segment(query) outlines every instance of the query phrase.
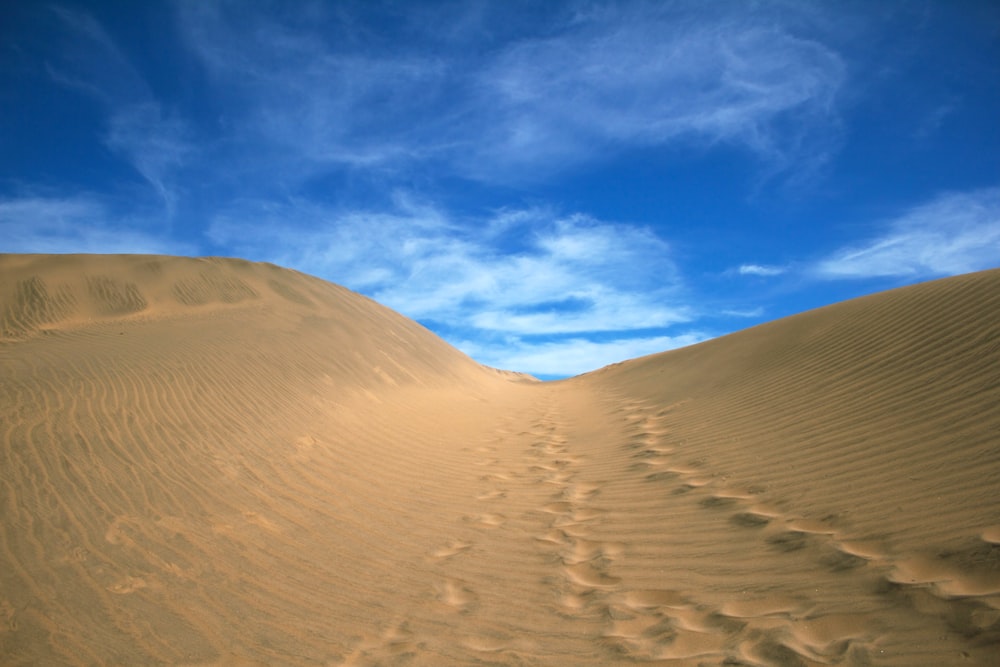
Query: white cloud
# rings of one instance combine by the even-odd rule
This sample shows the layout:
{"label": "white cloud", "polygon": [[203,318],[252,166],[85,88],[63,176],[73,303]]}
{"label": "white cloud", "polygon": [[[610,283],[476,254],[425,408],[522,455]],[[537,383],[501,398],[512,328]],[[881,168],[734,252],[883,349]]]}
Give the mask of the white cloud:
{"label": "white cloud", "polygon": [[752,264],[742,264],[736,271],[741,275],[750,275],[766,277],[781,275],[787,271],[786,267]]}
{"label": "white cloud", "polygon": [[154,226],[147,221],[131,218],[123,219],[112,214],[103,202],[92,197],[91,196],[55,197],[33,196],[0,199],[0,252],[21,253],[118,253],[193,254],[197,250],[190,244],[177,242],[144,231]]}
{"label": "white cloud", "polygon": [[1000,266],[1000,188],[989,188],[970,192],[945,194],[928,203],[916,207],[885,224],[886,230],[883,234],[864,243],[839,250],[817,264],[814,270],[818,276],[830,279],[888,277],[915,279],[952,275]]}
{"label": "white cloud", "polygon": [[[391,211],[338,211],[303,202],[281,206],[246,203],[213,222],[211,239],[243,256],[293,266],[360,291],[414,319],[432,322],[452,340],[519,340],[524,337],[575,336],[573,367],[602,365],[612,355],[630,348],[626,338],[638,336],[664,346],[666,338],[649,339],[649,333],[692,320],[695,310],[684,301],[683,290],[668,244],[647,229],[625,224],[600,221],[581,215],[559,216],[543,209],[505,210],[490,218],[458,224],[439,209],[399,195]],[[528,350],[546,350],[543,343],[517,343],[520,353],[505,355],[504,366],[520,370]],[[621,340],[615,343],[583,344],[598,332],[617,332]],[[501,358],[497,347],[489,359]],[[537,372],[554,373],[552,365]],[[569,350],[569,343],[563,342],[559,350]]]}
{"label": "white cloud", "polygon": [[[659,327],[690,319],[689,309],[674,298],[680,282],[666,243],[646,229],[594,220],[585,216],[557,216],[545,210],[502,211],[494,218],[460,226],[434,207],[398,197],[390,212],[339,211],[304,202],[283,206],[245,203],[242,207],[216,219],[208,236],[239,253],[296,267],[357,289],[413,318],[433,320],[494,331],[527,334],[609,331]],[[499,234],[518,238],[518,247],[512,249]]]}
{"label": "white cloud", "polygon": [[691,320],[691,308],[679,305],[660,304],[641,296],[604,290],[608,294],[585,300],[585,308],[580,312],[567,312],[554,306],[552,310],[536,313],[519,314],[514,310],[484,310],[473,315],[469,320],[474,326],[486,330],[528,334],[556,334],[661,328]]}
{"label": "white cloud", "polygon": [[695,331],[675,336],[635,337],[604,341],[576,338],[539,342],[527,341],[519,338],[507,339],[494,343],[478,341],[461,341],[457,343],[458,347],[481,362],[494,367],[515,370],[542,377],[560,377],[576,375],[598,369],[613,363],[687,346],[706,340],[708,336]]}

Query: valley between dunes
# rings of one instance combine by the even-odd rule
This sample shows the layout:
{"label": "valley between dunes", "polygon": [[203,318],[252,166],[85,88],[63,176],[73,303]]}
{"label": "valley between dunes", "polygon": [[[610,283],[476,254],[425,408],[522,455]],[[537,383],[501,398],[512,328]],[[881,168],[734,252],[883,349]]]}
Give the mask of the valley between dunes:
{"label": "valley between dunes", "polygon": [[341,287],[276,266],[229,259],[150,256],[0,255],[0,665],[207,665],[997,665],[1000,654],[1000,269],[930,282],[833,305],[680,350],[637,359],[564,381],[546,383],[479,365],[416,323]]}

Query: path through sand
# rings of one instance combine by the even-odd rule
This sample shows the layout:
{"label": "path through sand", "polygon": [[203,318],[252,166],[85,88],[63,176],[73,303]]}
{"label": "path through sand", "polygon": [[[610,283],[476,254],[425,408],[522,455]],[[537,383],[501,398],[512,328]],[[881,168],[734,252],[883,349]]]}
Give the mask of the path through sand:
{"label": "path through sand", "polygon": [[0,661],[4,664],[379,664],[942,665],[996,664],[1000,627],[1000,271],[965,276],[848,302],[676,352],[635,360],[571,380],[546,384],[479,366],[420,327],[362,297],[295,272],[239,261],[136,257],[30,257],[0,256],[0,380]]}

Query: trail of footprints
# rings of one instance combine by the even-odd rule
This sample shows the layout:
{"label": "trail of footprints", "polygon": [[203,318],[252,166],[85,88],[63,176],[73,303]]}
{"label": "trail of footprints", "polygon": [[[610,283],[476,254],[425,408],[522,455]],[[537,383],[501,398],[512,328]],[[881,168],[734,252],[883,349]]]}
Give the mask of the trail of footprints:
{"label": "trail of footprints", "polygon": [[[800,593],[741,602],[736,599],[716,607],[697,600],[698,593],[669,590],[619,591],[609,597],[607,638],[619,652],[639,660],[709,657],[730,665],[790,665],[823,664],[870,665],[878,654],[878,634],[883,631],[874,615],[862,612],[824,609],[823,603]],[[681,464],[673,448],[664,443],[669,432],[662,424],[665,409],[655,413],[641,404],[625,405],[632,428],[625,445],[631,460],[630,469],[651,486],[695,501],[705,512],[726,514],[726,521],[749,540],[762,540],[777,560],[785,553],[815,559],[828,573],[853,575],[843,585],[869,587],[867,592],[898,598],[918,612],[940,616],[952,630],[986,643],[1000,641],[1000,623],[997,612],[981,600],[953,596],[906,574],[906,564],[871,547],[841,539],[828,520],[809,520],[787,516],[759,502],[758,492],[726,488],[724,482],[707,475],[700,460]]]}
{"label": "trail of footprints", "polygon": [[592,526],[604,513],[596,502],[601,485],[580,480],[578,469],[580,458],[568,451],[566,437],[555,412],[551,411],[537,423],[539,436],[534,439],[528,451],[529,471],[537,476],[538,481],[553,488],[549,501],[541,507],[541,512],[548,517],[544,531],[535,538],[541,546],[558,563],[559,573],[548,580],[554,591],[558,613],[575,618],[599,608],[599,602],[621,582],[612,572],[614,560],[621,554],[622,545],[592,539]]}
{"label": "trail of footprints", "polygon": [[397,619],[383,629],[378,634],[362,638],[352,652],[339,663],[344,667],[368,667],[374,665],[400,664],[409,662],[423,649],[406,621],[401,619]]}
{"label": "trail of footprints", "polygon": [[[601,484],[581,479],[583,459],[569,450],[567,432],[555,406],[548,405],[519,438],[527,438],[523,473],[498,471],[494,447],[481,447],[484,489],[475,497],[493,510],[508,494],[507,482],[522,475],[532,482],[552,488],[545,503],[536,511],[544,525],[535,538],[542,553],[556,565],[556,571],[544,580],[552,591],[553,611],[569,621],[582,620],[597,621],[604,630],[592,637],[595,654],[638,662],[677,659],[721,660],[730,665],[802,665],[807,661],[822,664],[866,664],[869,638],[860,616],[844,637],[813,630],[814,641],[807,640],[816,606],[802,599],[775,599],[771,609],[759,602],[745,610],[735,603],[722,608],[699,601],[696,593],[667,589],[628,589],[615,573],[615,562],[623,555],[625,545],[596,537],[601,531],[596,529],[607,510],[600,505]],[[629,431],[623,446],[628,451],[626,479],[663,487],[673,495],[698,496],[698,505],[708,512],[727,512],[734,529],[754,530],[782,521],[782,517],[755,509],[752,495],[720,489],[698,464],[678,465],[671,447],[663,444],[665,432],[642,405],[628,406]],[[478,600],[469,583],[442,576],[435,591],[438,600],[460,613],[474,612]],[[776,553],[799,551],[811,540],[823,539],[819,527],[769,531],[768,539]],[[473,545],[468,540],[448,540],[430,555],[437,561],[445,561],[468,551]],[[830,549],[829,568],[850,570],[867,562],[859,556]],[[506,517],[495,510],[466,516],[465,520],[484,530],[502,525]],[[394,632],[387,648],[399,652],[406,643]],[[791,624],[799,624],[799,632],[792,632]]]}
{"label": "trail of footprints", "polygon": [[[700,461],[680,462],[680,454],[671,446],[663,415],[637,403],[624,405],[627,425],[618,465],[586,460],[570,450],[569,428],[561,421],[557,404],[542,405],[526,430],[518,430],[518,420],[512,417],[496,443],[525,443],[520,470],[501,465],[495,444],[478,447],[481,489],[474,497],[486,511],[466,515],[463,521],[479,530],[493,530],[505,524],[504,505],[515,484],[527,483],[551,488],[544,503],[529,514],[542,524],[534,539],[541,554],[556,567],[543,581],[551,589],[552,611],[568,621],[596,622],[602,631],[592,636],[594,654],[617,660],[644,662],[681,660],[738,666],[795,666],[809,664],[867,665],[876,660],[879,628],[870,615],[828,611],[820,602],[800,593],[712,605],[697,590],[631,589],[614,566],[625,555],[626,545],[601,537],[614,531],[600,525],[609,508],[601,506],[601,491],[611,483],[636,484],[695,504],[709,516],[721,517],[748,540],[761,540],[776,559],[787,553],[816,558],[830,572],[866,571],[869,581],[880,576],[893,587],[893,565],[879,560],[880,556],[839,541],[830,525],[787,517],[758,503],[757,494],[726,488],[723,481],[709,475]],[[430,561],[444,566],[434,590],[435,598],[458,614],[474,613],[479,602],[471,583],[445,576],[447,561],[472,551],[474,543],[466,539],[449,539],[429,554]],[[369,640],[364,656],[380,655],[392,662],[412,656],[417,647],[405,623],[388,628],[380,637]],[[483,647],[466,643],[477,651],[495,653],[507,643]],[[612,481],[592,482],[583,478],[597,471]]]}
{"label": "trail of footprints", "polygon": [[[735,600],[718,607],[699,601],[697,591],[657,590],[622,590],[612,597],[607,608],[608,628],[605,635],[611,646],[621,653],[639,660],[683,659],[704,658],[734,665],[869,664],[872,636],[864,615],[832,619],[836,632],[818,629],[824,616],[813,600],[778,595],[770,599],[758,599],[744,605]],[[826,538],[820,526],[806,528],[756,504],[754,494],[724,488],[703,470],[701,461],[679,463],[672,446],[663,443],[668,432],[662,425],[662,412],[652,415],[641,403],[625,405],[631,433],[624,446],[630,453],[630,471],[642,476],[644,483],[695,502],[705,512],[726,513],[734,530],[746,529],[748,539],[765,539],[775,553],[798,551],[812,541]],[[826,548],[829,569],[846,570],[866,564],[865,558],[836,549],[832,541]]]}
{"label": "trail of footprints", "polygon": [[[501,471],[500,461],[497,457],[497,443],[505,440],[512,430],[509,423],[497,430],[494,442],[476,447],[474,452],[481,457],[473,464],[482,470],[478,472],[478,480],[483,486],[474,498],[487,510],[464,515],[463,522],[479,530],[492,530],[504,525],[507,520],[506,515],[496,510],[508,494],[507,484],[512,476]],[[436,600],[462,615],[474,611],[479,599],[469,582],[440,574],[434,590]],[[457,538],[446,541],[429,555],[432,562],[444,564],[452,558],[470,551],[475,544],[471,541]]]}
{"label": "trail of footprints", "polygon": [[[357,642],[352,652],[343,659],[341,665],[361,666],[409,664],[426,650],[424,642],[419,641],[409,622],[401,617],[375,633],[365,636]],[[476,610],[478,599],[471,583],[447,575],[449,563],[458,556],[469,553],[475,545],[467,539],[450,538],[428,553],[426,561],[437,577],[433,582],[432,596],[436,603],[456,614],[465,615]],[[474,498],[490,507],[507,497],[505,483],[511,479],[509,475],[496,471],[499,461],[495,456],[497,448],[493,445],[483,445],[475,448],[475,453],[483,457],[473,463],[482,470],[476,472],[484,487]],[[498,512],[491,511],[463,515],[462,522],[482,530],[497,528],[503,524],[506,517]],[[503,440],[509,429],[503,429],[498,437]],[[478,650],[493,650],[487,646],[475,645]]]}

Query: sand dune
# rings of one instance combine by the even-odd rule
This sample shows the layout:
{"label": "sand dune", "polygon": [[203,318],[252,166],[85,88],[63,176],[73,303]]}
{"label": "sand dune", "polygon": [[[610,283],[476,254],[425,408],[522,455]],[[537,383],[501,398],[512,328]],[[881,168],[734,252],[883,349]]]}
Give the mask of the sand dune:
{"label": "sand dune", "polygon": [[990,665],[1000,650],[1000,270],[908,287],[814,311],[681,350],[637,359],[566,381],[545,384],[480,366],[415,323],[343,288],[279,267],[233,260],[132,256],[5,256],[0,265],[0,664],[372,665],[574,664],[747,665]]}

